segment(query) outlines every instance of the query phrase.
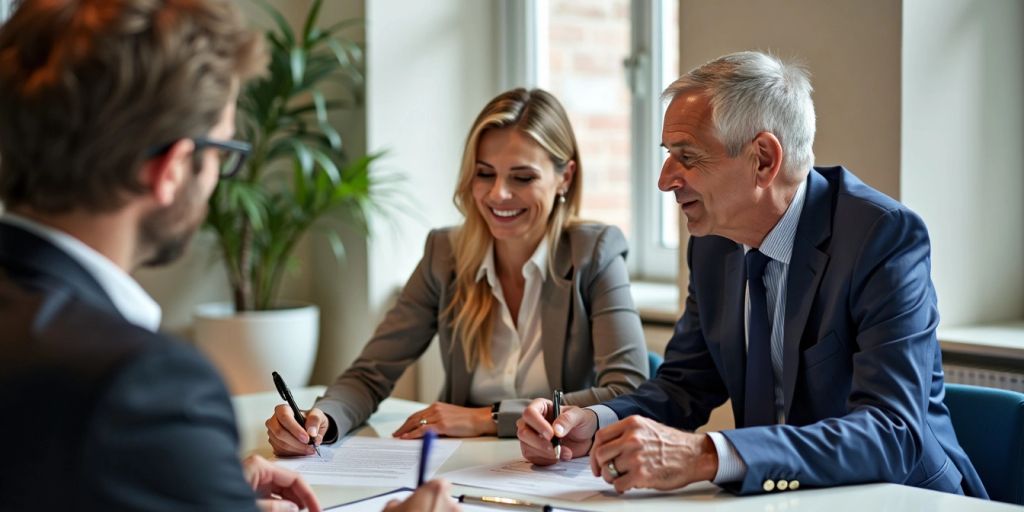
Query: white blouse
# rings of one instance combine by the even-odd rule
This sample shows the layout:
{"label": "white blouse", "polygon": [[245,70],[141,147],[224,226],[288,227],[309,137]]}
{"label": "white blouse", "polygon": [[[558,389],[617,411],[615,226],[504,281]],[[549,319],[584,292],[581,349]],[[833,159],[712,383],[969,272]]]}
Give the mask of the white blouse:
{"label": "white blouse", "polygon": [[547,396],[550,390],[545,367],[541,342],[540,292],[547,275],[548,242],[545,237],[521,270],[526,282],[517,322],[513,322],[496,270],[493,243],[477,273],[477,281],[486,277],[499,306],[492,311],[494,329],[491,340],[491,352],[494,365],[488,369],[482,362],[478,362],[472,378],[469,394],[469,402],[482,405],[515,398],[534,398]]}

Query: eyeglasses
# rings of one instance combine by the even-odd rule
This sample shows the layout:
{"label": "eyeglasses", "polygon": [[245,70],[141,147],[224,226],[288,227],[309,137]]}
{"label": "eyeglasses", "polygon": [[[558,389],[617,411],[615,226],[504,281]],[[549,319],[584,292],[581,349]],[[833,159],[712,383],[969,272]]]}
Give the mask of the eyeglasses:
{"label": "eyeglasses", "polygon": [[[252,144],[236,140],[216,140],[203,137],[195,137],[190,139],[194,142],[196,151],[211,148],[218,150],[219,157],[221,162],[220,179],[228,179],[237,175],[243,167],[246,160],[252,149]],[[173,142],[164,145],[152,148],[147,153],[148,158],[166,153],[175,144]]]}

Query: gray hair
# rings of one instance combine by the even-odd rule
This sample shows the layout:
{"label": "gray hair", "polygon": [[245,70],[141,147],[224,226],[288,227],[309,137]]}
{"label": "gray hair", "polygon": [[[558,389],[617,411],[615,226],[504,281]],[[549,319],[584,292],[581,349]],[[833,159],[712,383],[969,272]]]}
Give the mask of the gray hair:
{"label": "gray hair", "polygon": [[709,98],[712,110],[712,122],[730,157],[738,156],[744,145],[750,142],[759,132],[770,132],[778,138],[784,152],[782,170],[794,176],[807,171],[814,164],[813,145],[816,123],[809,73],[801,66],[784,62],[773,56],[761,52],[747,51],[725,55],[691,70],[668,86],[662,95],[663,100],[672,100],[682,93],[694,90],[703,91]]}

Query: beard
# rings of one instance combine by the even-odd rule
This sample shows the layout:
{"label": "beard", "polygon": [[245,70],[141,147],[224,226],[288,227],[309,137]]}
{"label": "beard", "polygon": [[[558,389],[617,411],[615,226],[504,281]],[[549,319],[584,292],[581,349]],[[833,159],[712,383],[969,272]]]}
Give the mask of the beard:
{"label": "beard", "polygon": [[161,266],[171,263],[183,255],[191,239],[202,223],[208,208],[206,201],[201,197],[198,177],[193,172],[186,185],[180,188],[172,204],[149,214],[141,221],[139,228],[139,237],[140,245],[148,255],[141,265],[148,267]]}

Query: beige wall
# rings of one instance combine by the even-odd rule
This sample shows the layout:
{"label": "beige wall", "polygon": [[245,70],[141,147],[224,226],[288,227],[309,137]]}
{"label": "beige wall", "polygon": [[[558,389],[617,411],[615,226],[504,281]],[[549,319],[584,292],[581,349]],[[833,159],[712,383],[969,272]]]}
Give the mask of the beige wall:
{"label": "beige wall", "polygon": [[[872,186],[899,200],[900,130],[901,3],[893,0],[798,0],[776,1],[726,0],[680,0],[680,70],[684,72],[724,54],[745,50],[769,51],[778,56],[802,62],[811,71],[817,118],[817,132],[814,148],[817,165],[844,165]],[[689,234],[682,222],[680,228],[681,247],[679,277],[681,307],[686,297],[686,284],[689,278],[685,260],[685,247]]]}
{"label": "beige wall", "polygon": [[680,69],[685,71],[723,54],[743,50],[766,50],[784,58],[797,58],[811,70],[818,122],[815,149],[817,165],[843,164],[874,187],[896,198],[899,194],[901,2],[890,0],[797,0],[775,1],[725,0],[682,0],[680,6]]}

